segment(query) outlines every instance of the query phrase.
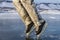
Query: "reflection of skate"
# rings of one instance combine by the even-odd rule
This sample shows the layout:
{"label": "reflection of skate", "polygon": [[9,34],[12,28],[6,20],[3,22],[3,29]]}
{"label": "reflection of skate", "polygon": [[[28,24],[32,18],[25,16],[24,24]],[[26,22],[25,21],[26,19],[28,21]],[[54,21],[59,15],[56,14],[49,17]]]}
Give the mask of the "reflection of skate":
{"label": "reflection of skate", "polygon": [[29,40],[43,40],[40,38],[38,39],[29,37],[24,39]]}
{"label": "reflection of skate", "polygon": [[29,38],[24,38],[27,40],[35,40],[33,38],[27,37]]}
{"label": "reflection of skate", "polygon": [[46,24],[45,20],[41,20],[40,22],[41,24],[38,28],[37,32],[36,30],[37,39],[39,39],[39,38],[45,30],[47,26],[47,22]]}

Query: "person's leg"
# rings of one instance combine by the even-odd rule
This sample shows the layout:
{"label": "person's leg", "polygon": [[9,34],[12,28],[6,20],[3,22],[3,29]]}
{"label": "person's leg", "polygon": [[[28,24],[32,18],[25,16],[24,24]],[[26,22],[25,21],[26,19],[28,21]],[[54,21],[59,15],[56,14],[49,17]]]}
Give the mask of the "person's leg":
{"label": "person's leg", "polygon": [[29,16],[27,12],[19,1],[21,0],[13,0],[13,5],[14,3],[15,7],[17,10],[19,14],[19,15],[26,26],[26,30],[27,36],[28,36],[32,26],[33,26],[33,23]]}
{"label": "person's leg", "polygon": [[45,30],[47,26],[47,23],[46,22],[38,12],[35,4],[32,4],[33,7],[38,17],[38,19],[41,24],[38,28],[38,31],[36,31],[37,39],[39,39],[39,38]]}
{"label": "person's leg", "polygon": [[41,24],[38,28],[38,31],[36,31],[37,39],[39,39],[39,38],[45,30],[47,26],[47,23],[46,22],[38,12],[35,4],[32,4],[33,7],[38,17],[38,19]]}
{"label": "person's leg", "polygon": [[36,30],[38,30],[38,27],[36,27],[42,25],[39,23],[38,16],[37,17],[36,13],[31,4],[31,0],[20,0],[23,5],[27,11],[29,15],[30,16],[32,21],[34,22]]}
{"label": "person's leg", "polygon": [[[31,18],[31,19],[33,22],[36,29],[36,34],[38,37],[41,32],[42,32],[43,28],[46,28],[44,26],[46,22],[44,21],[46,20],[39,20],[39,18],[36,11],[33,7],[31,3],[31,0],[21,0],[21,2],[27,11],[29,15]],[[40,19],[41,19],[41,18],[40,17]]]}

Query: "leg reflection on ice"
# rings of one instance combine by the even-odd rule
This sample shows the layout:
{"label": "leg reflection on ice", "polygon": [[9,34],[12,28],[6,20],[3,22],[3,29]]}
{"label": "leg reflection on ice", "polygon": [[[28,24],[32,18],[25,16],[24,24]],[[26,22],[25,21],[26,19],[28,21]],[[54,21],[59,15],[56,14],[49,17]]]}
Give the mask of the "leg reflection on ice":
{"label": "leg reflection on ice", "polygon": [[24,38],[27,40],[43,40],[41,38],[37,39],[35,37],[35,39],[30,37],[28,38]]}
{"label": "leg reflection on ice", "polygon": [[33,40],[35,39],[28,37],[30,38],[24,38],[27,40]]}

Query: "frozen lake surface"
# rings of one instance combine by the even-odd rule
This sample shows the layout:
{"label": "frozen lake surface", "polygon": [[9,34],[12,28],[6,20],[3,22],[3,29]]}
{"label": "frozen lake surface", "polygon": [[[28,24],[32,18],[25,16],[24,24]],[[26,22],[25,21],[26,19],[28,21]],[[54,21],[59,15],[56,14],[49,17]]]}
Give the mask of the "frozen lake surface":
{"label": "frozen lake surface", "polygon": [[[33,36],[31,34],[31,38],[27,39],[26,39],[24,35],[25,35],[24,30],[25,30],[25,26],[21,20],[18,15],[14,14],[0,14],[0,40],[36,40],[35,37],[34,32],[33,34],[32,32]],[[41,37],[40,40],[60,40],[60,14],[42,14],[42,17],[47,21],[48,25],[48,26],[46,30]]]}

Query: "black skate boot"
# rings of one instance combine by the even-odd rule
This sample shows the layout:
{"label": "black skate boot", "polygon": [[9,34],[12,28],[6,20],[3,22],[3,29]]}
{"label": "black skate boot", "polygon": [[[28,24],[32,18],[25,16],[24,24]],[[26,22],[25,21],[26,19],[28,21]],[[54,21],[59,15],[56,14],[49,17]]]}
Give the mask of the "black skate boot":
{"label": "black skate boot", "polygon": [[30,34],[34,29],[33,27],[34,23],[32,23],[34,22],[30,23],[26,29],[26,37],[28,38]]}
{"label": "black skate boot", "polygon": [[38,40],[39,38],[44,31],[46,29],[47,25],[46,21],[42,19],[40,22],[41,24],[36,32],[37,38]]}

